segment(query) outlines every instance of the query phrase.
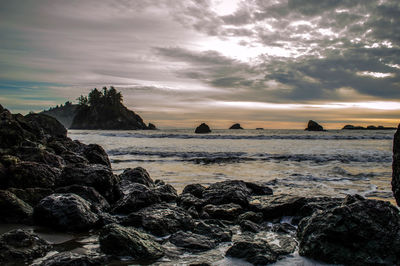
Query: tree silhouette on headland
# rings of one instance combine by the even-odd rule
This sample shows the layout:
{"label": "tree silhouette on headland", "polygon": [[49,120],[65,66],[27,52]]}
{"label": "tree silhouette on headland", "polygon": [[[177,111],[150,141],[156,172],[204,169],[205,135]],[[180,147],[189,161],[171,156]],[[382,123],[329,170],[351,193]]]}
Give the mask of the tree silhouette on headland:
{"label": "tree silhouette on headland", "polygon": [[90,91],[90,92],[87,97],[82,95],[77,99],[80,106],[89,107],[102,106],[115,107],[119,107],[122,105],[123,99],[121,92],[117,92],[117,91],[112,85],[109,90],[107,87],[103,87],[101,92],[96,88]]}

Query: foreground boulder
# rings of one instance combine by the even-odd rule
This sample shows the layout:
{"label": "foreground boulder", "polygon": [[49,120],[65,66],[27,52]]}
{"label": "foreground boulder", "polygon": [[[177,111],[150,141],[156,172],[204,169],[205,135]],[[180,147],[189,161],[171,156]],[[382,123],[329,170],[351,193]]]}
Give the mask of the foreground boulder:
{"label": "foreground boulder", "polygon": [[90,186],[94,188],[105,198],[110,202],[115,202],[119,197],[119,191],[117,186],[118,182],[118,178],[115,176],[110,168],[104,165],[98,164],[91,165],[74,165],[68,166],[64,168],[60,177],[58,180],[57,185],[59,187],[64,186],[68,186],[76,184],[86,186]]}
{"label": "foreground boulder", "polygon": [[100,247],[103,252],[110,255],[121,256],[130,256],[134,259],[146,260],[148,261],[157,259],[163,256],[164,252],[161,246],[149,235],[145,233],[139,231],[133,228],[124,227],[116,224],[111,224],[106,226],[101,230],[99,239],[100,243]]}
{"label": "foreground boulder", "polygon": [[190,232],[179,231],[179,232],[174,233],[169,239],[170,242],[179,247],[181,247],[187,249],[196,251],[200,251],[209,250],[215,248],[216,244],[214,240],[209,238],[206,236]]}
{"label": "foreground boulder", "polygon": [[41,200],[37,206],[35,206],[33,216],[35,223],[42,225],[49,226],[59,230],[82,231],[93,228],[99,220],[98,216],[92,211],[90,203],[79,196],[71,193],[67,193],[63,194],[53,194]]}
{"label": "foreground boulder", "polygon": [[392,186],[392,190],[398,206],[400,206],[400,123],[394,136],[393,145],[393,153],[392,174],[392,183],[391,181]]}
{"label": "foreground boulder", "polygon": [[195,129],[195,133],[199,134],[203,134],[210,133],[211,131],[210,127],[207,124],[203,123],[201,124]]}
{"label": "foreground boulder", "polygon": [[239,123],[236,123],[232,125],[229,129],[243,129]]}
{"label": "foreground boulder", "polygon": [[135,213],[131,213],[126,219],[124,223],[126,225],[137,226],[135,227],[141,226],[146,230],[157,236],[165,236],[180,230],[189,230],[193,228],[194,222],[191,216],[183,209],[179,207],[169,204],[158,204],[142,209]]}
{"label": "foreground boulder", "polygon": [[107,261],[107,257],[105,256],[99,256],[88,254],[81,254],[69,252],[62,252],[51,256],[47,258],[39,264],[35,264],[35,265],[46,266],[72,266],[70,265],[77,266],[94,266],[105,265]]}
{"label": "foreground boulder", "polygon": [[7,223],[30,223],[31,221],[33,210],[31,206],[17,197],[17,196],[9,191],[0,190],[0,222]]}
{"label": "foreground boulder", "polygon": [[271,248],[266,241],[259,240],[257,241],[252,241],[239,241],[234,243],[232,247],[227,250],[226,255],[231,257],[240,258],[245,260],[255,265],[264,265],[272,263],[277,261],[278,256]]}
{"label": "foreground boulder", "polygon": [[359,196],[348,196],[341,206],[323,211],[316,212],[310,217],[303,219],[299,225],[297,233],[300,243],[300,255],[333,264],[358,265],[395,265],[399,263],[400,259],[400,217],[399,210],[388,202],[373,200],[367,200]]}
{"label": "foreground boulder", "polygon": [[95,207],[99,210],[107,210],[111,207],[110,206],[106,199],[101,195],[92,187],[76,185],[72,185],[70,186],[57,188],[55,191],[57,193],[72,193],[77,195],[81,197],[92,204]]}
{"label": "foreground boulder", "polygon": [[309,120],[307,127],[305,130],[308,131],[324,131],[323,127],[316,122],[312,120]]}
{"label": "foreground boulder", "polygon": [[154,187],[154,182],[151,178],[147,170],[141,167],[137,167],[133,169],[129,168],[125,169],[121,175],[118,177],[123,181],[128,181],[132,183],[139,183],[144,185],[150,188],[150,187]]}
{"label": "foreground boulder", "polygon": [[50,249],[52,246],[38,236],[26,230],[17,229],[6,233],[0,236],[0,264],[5,265],[9,263],[13,265],[22,265],[26,264],[36,258],[44,256]]}
{"label": "foreground boulder", "polygon": [[280,194],[280,195],[264,197],[253,197],[250,203],[249,208],[256,212],[262,213],[265,220],[266,219],[271,219],[280,218],[284,216],[294,216],[298,218],[298,220],[302,218],[310,215],[317,210],[323,210],[339,206],[342,202],[344,200],[340,198],[318,197],[310,198],[291,195],[284,194]]}

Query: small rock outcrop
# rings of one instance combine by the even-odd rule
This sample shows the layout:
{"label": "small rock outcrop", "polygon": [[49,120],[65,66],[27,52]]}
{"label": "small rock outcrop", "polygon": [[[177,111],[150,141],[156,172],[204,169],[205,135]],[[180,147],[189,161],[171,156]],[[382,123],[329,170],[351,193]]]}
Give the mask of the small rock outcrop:
{"label": "small rock outcrop", "polygon": [[111,224],[106,226],[101,230],[99,239],[100,243],[100,247],[103,252],[110,255],[121,256],[130,256],[135,259],[145,260],[149,261],[157,259],[163,256],[164,254],[163,248],[149,235],[130,227],[125,227],[115,224]]}
{"label": "small rock outcrop", "polygon": [[307,127],[305,130],[308,131],[324,131],[323,127],[316,122],[312,120],[309,120]]}
{"label": "small rock outcrop", "polygon": [[314,213],[312,216],[304,219],[300,222],[297,232],[298,237],[300,241],[300,247],[299,251],[300,255],[333,264],[358,265],[394,265],[398,263],[400,259],[400,215],[398,209],[388,202],[373,200],[368,200],[356,195],[347,197],[341,206]]}
{"label": "small rock outcrop", "polygon": [[211,129],[210,128],[207,124],[203,123],[201,124],[195,129],[195,133],[200,134],[202,134],[211,133]]}
{"label": "small rock outcrop", "polygon": [[392,180],[391,184],[392,186],[392,190],[398,206],[400,206],[400,123],[394,136],[393,145],[393,152],[392,173]]}
{"label": "small rock outcrop", "polygon": [[157,130],[157,128],[153,123],[149,123],[148,126],[148,128],[146,129],[151,130]]}
{"label": "small rock outcrop", "polygon": [[239,123],[236,123],[232,125],[229,129],[243,129]]}
{"label": "small rock outcrop", "polygon": [[0,264],[5,265],[24,265],[29,263],[34,259],[44,256],[50,249],[51,245],[37,235],[30,232],[30,231],[19,229],[2,234],[0,237]]}
{"label": "small rock outcrop", "polygon": [[76,194],[68,193],[63,194],[53,194],[41,200],[36,207],[35,205],[33,217],[36,223],[42,225],[49,226],[57,229],[73,231],[84,231],[93,228],[99,220],[98,216],[91,210],[91,204]]}
{"label": "small rock outcrop", "polygon": [[342,129],[343,130],[396,130],[396,128],[395,127],[391,127],[377,126],[371,125],[366,127],[360,126],[349,125],[345,125]]}

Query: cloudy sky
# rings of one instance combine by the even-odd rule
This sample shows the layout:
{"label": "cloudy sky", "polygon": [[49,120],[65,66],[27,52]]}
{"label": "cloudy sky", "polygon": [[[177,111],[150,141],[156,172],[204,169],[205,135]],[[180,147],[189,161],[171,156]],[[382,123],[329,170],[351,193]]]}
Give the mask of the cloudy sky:
{"label": "cloudy sky", "polygon": [[396,0],[159,0],[26,0],[22,1],[2,0],[0,6],[0,103],[11,111],[24,113],[41,110],[74,99],[96,87],[113,85],[123,92],[125,104],[143,117],[161,127],[192,127],[201,122],[207,122],[214,128],[224,128],[236,121],[248,128],[260,127],[271,128],[303,128],[310,118],[318,121],[328,128],[339,128],[346,124],[396,126],[400,121],[400,1]]}

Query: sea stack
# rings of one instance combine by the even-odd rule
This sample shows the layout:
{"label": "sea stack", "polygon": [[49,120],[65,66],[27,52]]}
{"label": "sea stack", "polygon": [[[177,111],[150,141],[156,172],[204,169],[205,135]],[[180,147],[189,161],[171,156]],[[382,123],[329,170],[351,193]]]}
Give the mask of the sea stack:
{"label": "sea stack", "polygon": [[195,133],[199,134],[203,134],[210,133],[211,131],[210,127],[207,124],[203,123],[202,124],[198,126],[195,130]]}
{"label": "sea stack", "polygon": [[324,131],[323,127],[316,122],[312,120],[309,120],[307,127],[305,130],[310,131]]}
{"label": "sea stack", "polygon": [[229,129],[243,129],[239,123],[236,123],[232,125]]}
{"label": "sea stack", "polygon": [[148,126],[148,130],[157,130],[157,128],[153,123],[149,123]]}
{"label": "sea stack", "polygon": [[399,125],[396,132],[394,136],[393,147],[393,153],[392,174],[392,183],[391,181],[392,186],[392,190],[398,206],[400,206],[400,123]]}

